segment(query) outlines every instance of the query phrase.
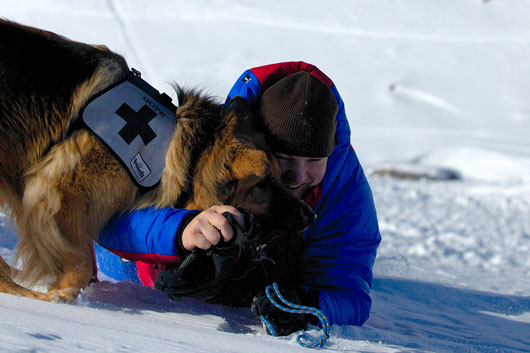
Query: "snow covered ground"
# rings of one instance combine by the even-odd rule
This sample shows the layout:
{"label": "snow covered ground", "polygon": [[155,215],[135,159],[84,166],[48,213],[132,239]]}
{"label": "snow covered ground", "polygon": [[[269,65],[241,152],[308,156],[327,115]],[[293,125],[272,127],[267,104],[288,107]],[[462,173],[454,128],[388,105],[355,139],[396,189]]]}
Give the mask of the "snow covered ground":
{"label": "snow covered ground", "polygon": [[[374,270],[372,315],[363,327],[335,327],[324,351],[339,352],[530,352],[530,0],[482,0],[278,1],[176,1],[102,0],[86,1],[56,0],[0,1],[0,16],[57,32],[76,40],[103,44],[120,53],[155,86],[170,93],[168,82],[203,88],[222,99],[241,72],[250,67],[286,60],[302,60],[315,64],[334,80],[345,102],[352,131],[352,143],[370,177],[383,238]],[[129,283],[100,282],[86,289],[76,305],[47,303],[0,294],[0,351],[4,352],[213,352],[303,352],[292,336],[280,339],[267,336],[248,310],[228,308],[189,301],[171,302],[158,292]],[[11,259],[17,238],[5,215],[0,214],[0,256]],[[408,180],[375,174],[406,174]],[[448,174],[460,177],[455,180],[443,180]]]}

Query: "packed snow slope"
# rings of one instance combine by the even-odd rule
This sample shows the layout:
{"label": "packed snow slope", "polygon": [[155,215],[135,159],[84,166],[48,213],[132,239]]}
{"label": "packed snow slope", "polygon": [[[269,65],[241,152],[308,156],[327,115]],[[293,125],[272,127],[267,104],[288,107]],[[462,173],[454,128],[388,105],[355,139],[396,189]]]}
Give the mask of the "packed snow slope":
{"label": "packed snow slope", "polygon": [[[367,171],[374,195],[383,239],[374,270],[372,315],[363,327],[335,326],[324,350],[332,352],[530,352],[530,59],[530,0],[483,0],[277,1],[180,1],[96,0],[92,1],[52,0],[0,1],[0,16],[61,34],[79,41],[105,45],[126,57],[130,66],[140,70],[147,81],[171,95],[170,82],[202,89],[222,100],[237,77],[247,68],[281,61],[302,60],[316,65],[333,79],[345,102],[352,131],[352,143]],[[305,350],[296,344],[295,335],[285,338],[268,337],[248,309],[234,309],[191,301],[171,302],[162,293],[130,283],[99,282],[86,289],[75,304],[46,303],[0,294],[0,352],[296,352]],[[18,239],[4,212],[0,214],[0,256],[11,261]]]}

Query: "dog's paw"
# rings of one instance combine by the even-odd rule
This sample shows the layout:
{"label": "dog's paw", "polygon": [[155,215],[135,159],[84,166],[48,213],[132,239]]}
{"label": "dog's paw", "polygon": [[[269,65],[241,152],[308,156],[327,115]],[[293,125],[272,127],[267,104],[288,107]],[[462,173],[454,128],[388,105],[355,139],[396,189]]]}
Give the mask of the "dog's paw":
{"label": "dog's paw", "polygon": [[46,300],[52,302],[74,302],[79,294],[80,294],[80,289],[78,288],[64,288],[62,289],[58,289],[50,290],[46,295]]}

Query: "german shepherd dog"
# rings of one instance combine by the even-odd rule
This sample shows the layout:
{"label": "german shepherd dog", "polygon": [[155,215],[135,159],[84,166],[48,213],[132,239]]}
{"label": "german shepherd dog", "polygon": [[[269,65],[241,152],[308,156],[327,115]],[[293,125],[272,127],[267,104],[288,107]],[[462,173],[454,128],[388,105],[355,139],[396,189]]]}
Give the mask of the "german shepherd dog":
{"label": "german shepherd dog", "polygon": [[[16,270],[0,258],[0,292],[50,301],[73,301],[83,287],[87,286],[93,273],[92,242],[98,238],[99,231],[115,214],[134,208],[176,206],[202,210],[217,204],[234,205],[254,214],[262,222],[273,222],[279,229],[298,230],[307,226],[315,219],[312,210],[283,187],[279,178],[279,167],[267,147],[263,134],[256,129],[256,122],[244,100],[236,97],[225,110],[220,103],[193,90],[177,89],[180,106],[176,109],[177,121],[165,158],[165,164],[159,184],[144,193],[133,181],[113,153],[85,128],[72,129],[80,118],[80,113],[89,100],[131,73],[123,57],[102,46],[95,46],[69,40],[56,34],[0,19],[0,205],[7,211],[17,227],[19,238],[15,259],[20,268]],[[28,288],[45,279],[50,283],[46,294]]]}

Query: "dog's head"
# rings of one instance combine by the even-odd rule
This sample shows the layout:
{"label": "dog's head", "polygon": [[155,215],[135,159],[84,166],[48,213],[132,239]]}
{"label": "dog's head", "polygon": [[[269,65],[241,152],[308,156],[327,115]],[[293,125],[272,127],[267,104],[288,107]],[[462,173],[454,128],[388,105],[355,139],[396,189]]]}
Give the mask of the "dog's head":
{"label": "dog's head", "polygon": [[287,189],[282,183],[280,177],[280,169],[278,163],[267,146],[264,134],[258,130],[256,122],[248,104],[243,98],[236,97],[228,105],[224,111],[222,128],[218,130],[215,142],[199,159],[195,171],[193,187],[193,208],[204,209],[216,204],[232,205],[243,209],[255,215],[258,221],[267,227],[293,231],[303,230],[315,220],[315,214],[311,208]]}

